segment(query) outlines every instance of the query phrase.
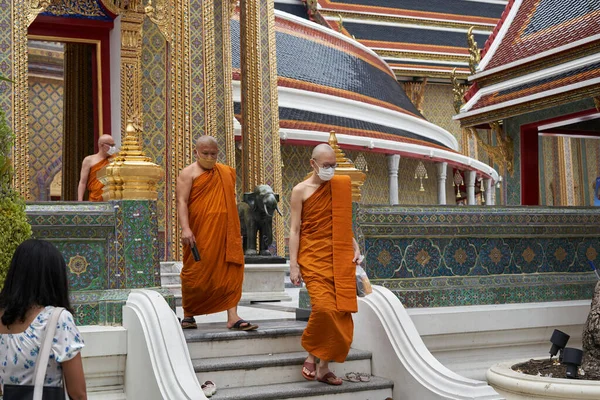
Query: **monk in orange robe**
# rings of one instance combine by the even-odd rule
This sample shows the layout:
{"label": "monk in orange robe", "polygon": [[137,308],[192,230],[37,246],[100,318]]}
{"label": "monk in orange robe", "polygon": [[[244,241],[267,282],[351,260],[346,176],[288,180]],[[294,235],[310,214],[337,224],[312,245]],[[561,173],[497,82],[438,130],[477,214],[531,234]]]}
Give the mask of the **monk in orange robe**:
{"label": "monk in orange robe", "polygon": [[[214,313],[227,310],[227,328],[237,330],[254,330],[259,327],[243,319],[237,314],[237,305],[241,297],[244,274],[244,257],[241,238],[241,231],[235,196],[236,173],[234,169],[216,162],[218,152],[217,141],[212,136],[203,136],[197,141],[196,148],[197,161],[182,170],[177,181],[177,209],[182,232],[181,240],[184,246],[183,268],[181,273],[182,293],[182,303],[184,314],[181,327],[185,329],[198,328],[194,316]],[[193,246],[197,249],[200,260],[196,262],[192,250]]]}
{"label": "monk in orange robe", "polygon": [[[310,163],[313,168],[313,173],[308,179],[294,187],[291,197],[291,224],[289,244],[290,258],[290,278],[295,285],[305,282],[311,301],[311,314],[302,338],[302,345],[309,353],[303,365],[302,374],[306,380],[317,380],[332,385],[339,385],[343,382],[328,369],[329,361],[344,362],[350,349],[353,337],[353,322],[351,313],[357,311],[355,266],[360,257],[360,250],[352,231],[352,213],[351,182],[349,176],[334,176],[336,164],[335,152],[328,144],[321,144],[314,149]],[[315,359],[319,359],[318,369]]]}
{"label": "monk in orange robe", "polygon": [[86,188],[88,192],[88,200],[96,202],[103,201],[102,192],[103,194],[103,184],[97,179],[96,175],[99,170],[110,162],[110,157],[117,152],[114,139],[109,135],[101,135],[98,140],[98,153],[85,157],[82,163],[78,188],[78,201],[83,201]]}

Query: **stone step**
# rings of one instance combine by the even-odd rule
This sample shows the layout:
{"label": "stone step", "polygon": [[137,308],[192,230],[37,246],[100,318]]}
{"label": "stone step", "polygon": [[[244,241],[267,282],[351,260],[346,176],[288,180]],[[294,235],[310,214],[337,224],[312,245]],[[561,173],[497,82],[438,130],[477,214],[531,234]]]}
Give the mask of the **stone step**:
{"label": "stone step", "polygon": [[[297,382],[303,380],[301,373],[301,367],[307,355],[306,351],[289,353],[274,353],[258,355],[249,355],[197,359],[192,361],[199,383],[210,379],[220,388],[228,388],[250,386],[259,384],[264,385]],[[342,376],[349,372],[356,372],[371,373],[371,352],[351,349],[345,362],[340,364],[331,363],[330,368],[337,376]]]}
{"label": "stone step", "polygon": [[393,382],[384,378],[372,377],[371,382],[363,382],[357,383],[349,382],[345,382],[340,386],[333,386],[315,381],[305,381],[290,383],[272,384],[220,389],[217,383],[218,392],[210,398],[217,400],[267,400],[300,399],[339,400],[385,400],[392,397]]}
{"label": "stone step", "polygon": [[101,391],[93,392],[88,391],[87,396],[88,400],[126,400],[127,398],[122,388],[119,390],[105,390]]}
{"label": "stone step", "polygon": [[199,324],[198,329],[188,330],[183,331],[188,347],[191,359],[211,358],[237,356],[241,354],[252,355],[299,352],[303,351],[300,342],[300,338],[306,326],[306,322],[289,319],[254,321],[261,326],[257,331],[231,331],[226,329],[222,323]]}

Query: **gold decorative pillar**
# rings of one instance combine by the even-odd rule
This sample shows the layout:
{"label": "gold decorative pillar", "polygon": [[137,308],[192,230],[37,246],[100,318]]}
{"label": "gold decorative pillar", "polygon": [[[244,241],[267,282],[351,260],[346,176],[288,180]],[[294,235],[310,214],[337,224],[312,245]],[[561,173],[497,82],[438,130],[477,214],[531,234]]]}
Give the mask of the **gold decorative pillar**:
{"label": "gold decorative pillar", "polygon": [[[175,193],[176,189],[176,180],[180,171],[193,161],[194,139],[192,134],[191,121],[192,110],[191,97],[192,80],[191,72],[190,35],[190,0],[155,0],[153,5],[152,0],[148,0],[145,10],[146,14],[159,28],[168,43],[170,67],[170,112],[168,124],[167,177],[165,184],[166,194],[166,228],[168,259],[180,260],[182,256],[182,251]],[[203,12],[211,12],[207,5],[208,1],[203,1]],[[206,22],[204,14],[202,23]],[[197,130],[202,131],[203,126]]]}
{"label": "gold decorative pillar", "polygon": [[[216,137],[220,149],[219,156],[219,161],[236,168],[234,126],[233,122],[234,114],[232,88],[231,17],[236,5],[229,0],[214,0],[214,20],[213,24],[214,35],[210,38],[213,43],[212,48],[205,48],[205,54],[212,67],[205,72],[205,76],[213,78],[209,86],[214,93],[211,97],[206,97],[207,103],[205,120],[210,123],[211,131],[206,132]],[[213,115],[208,115],[209,110]]]}
{"label": "gold decorative pillar", "polygon": [[121,132],[125,134],[126,122],[129,120],[133,120],[135,124],[140,125],[142,120],[141,117],[142,112],[141,91],[141,77],[142,29],[144,14],[141,10],[132,10],[124,11],[121,15]]}
{"label": "gold decorative pillar", "polygon": [[[279,127],[275,34],[274,0],[261,1],[241,0],[240,6],[242,98],[242,183],[244,192],[251,192],[257,184],[269,184],[276,193],[282,194],[282,172]],[[281,256],[284,252],[284,227],[282,218],[276,218],[274,222],[277,251]]]}
{"label": "gold decorative pillar", "polygon": [[171,75],[170,73],[171,92],[169,142],[168,178],[166,182],[167,199],[167,236],[170,259],[181,259],[182,253],[175,195],[177,176],[182,169],[192,162],[194,146],[191,128],[191,116],[192,112],[191,97],[191,87],[190,36],[190,2],[185,0],[180,0],[171,2],[172,12],[172,30],[171,34],[174,39],[170,43]]}
{"label": "gold decorative pillar", "polygon": [[12,0],[12,11],[11,15],[12,25],[12,75],[8,77],[13,81],[9,90],[12,94],[12,117],[7,115],[8,119],[12,124],[12,129],[15,136],[15,142],[12,157],[13,157],[14,175],[13,182],[15,190],[26,199],[29,199],[29,140],[28,117],[29,112],[28,97],[28,61],[27,50],[28,44],[27,33],[29,25],[34,21],[38,14],[48,7],[50,1],[40,0],[24,1]]}

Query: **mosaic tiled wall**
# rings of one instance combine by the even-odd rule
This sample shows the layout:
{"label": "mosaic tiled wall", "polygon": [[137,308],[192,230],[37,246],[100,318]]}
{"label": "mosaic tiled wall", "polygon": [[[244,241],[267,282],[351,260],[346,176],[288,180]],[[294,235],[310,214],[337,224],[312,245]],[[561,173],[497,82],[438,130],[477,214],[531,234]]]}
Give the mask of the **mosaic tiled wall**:
{"label": "mosaic tiled wall", "polygon": [[[121,308],[132,288],[158,288],[160,284],[159,256],[157,242],[158,231],[156,202],[146,201],[115,201],[108,203],[77,203],[73,202],[39,203],[28,203],[26,211],[33,230],[34,237],[51,241],[63,254],[67,266],[72,300],[78,325],[118,325],[123,321]],[[174,306],[172,296],[166,299]]]}
{"label": "mosaic tiled wall", "polygon": [[56,174],[60,174],[62,170],[62,147],[63,125],[63,102],[64,86],[62,81],[30,78],[29,83],[29,127],[30,141],[29,145],[30,161],[30,190],[31,198],[37,201],[49,200],[50,183]]}
{"label": "mosaic tiled wall", "polygon": [[[153,162],[159,165],[166,171],[166,116],[167,91],[166,58],[167,46],[164,38],[156,25],[146,18],[143,25],[142,60],[142,96],[143,118],[143,149],[146,155],[152,158]],[[158,184],[158,196],[157,205],[159,230],[164,231],[165,227],[166,193],[165,180],[161,179]],[[164,255],[164,249],[160,254]]]}
{"label": "mosaic tiled wall", "polygon": [[461,147],[459,149],[462,153],[462,130],[459,122],[452,119],[454,114],[452,86],[450,85],[428,83],[425,89],[425,93],[423,103],[423,114],[428,121],[443,128],[454,135]]}
{"label": "mosaic tiled wall", "polygon": [[373,283],[387,287],[398,296],[406,307],[425,307],[553,301],[591,298],[596,279],[589,266],[589,261],[600,264],[600,210],[565,208],[503,208],[499,207],[488,210],[478,207],[450,208],[428,207],[382,207],[361,205],[356,214],[356,222],[365,245],[367,271]]}

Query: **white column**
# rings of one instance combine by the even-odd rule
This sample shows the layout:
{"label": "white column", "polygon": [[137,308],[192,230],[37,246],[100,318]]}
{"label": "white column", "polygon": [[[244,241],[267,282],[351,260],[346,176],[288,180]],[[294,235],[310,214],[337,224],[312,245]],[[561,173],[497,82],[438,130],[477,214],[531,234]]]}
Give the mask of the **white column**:
{"label": "white column", "polygon": [[470,171],[465,171],[465,180],[467,195],[467,204],[470,205],[475,205],[475,191],[476,175],[476,171],[472,170],[468,170]]}
{"label": "white column", "polygon": [[492,180],[489,178],[485,179],[484,178],[485,194],[485,205],[490,206],[494,205],[493,187]]}
{"label": "white column", "polygon": [[397,154],[387,155],[388,168],[389,178],[389,201],[390,205],[395,205],[399,204],[398,187],[398,174],[400,158],[400,155]]}
{"label": "white column", "polygon": [[447,168],[447,162],[440,162],[436,164],[437,171],[438,193],[438,205],[447,205],[446,194],[446,190]]}

